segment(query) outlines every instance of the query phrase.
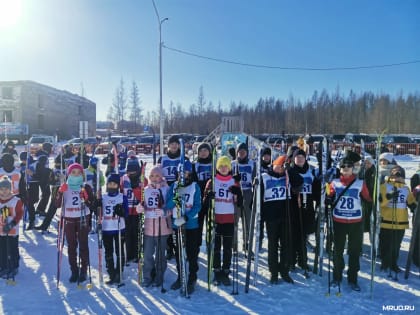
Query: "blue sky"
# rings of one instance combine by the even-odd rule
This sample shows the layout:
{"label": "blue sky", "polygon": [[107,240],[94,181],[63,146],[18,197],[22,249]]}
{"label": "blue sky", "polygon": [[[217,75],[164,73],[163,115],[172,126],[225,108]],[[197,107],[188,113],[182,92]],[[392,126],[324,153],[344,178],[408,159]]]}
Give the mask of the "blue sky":
{"label": "blue sky", "polygon": [[[170,18],[162,24],[162,37],[166,46],[205,56],[238,62],[271,66],[325,68],[375,65],[420,60],[420,2],[415,0],[350,1],[214,0],[155,0],[161,18]],[[151,0],[0,0],[0,4],[21,1],[21,13],[12,24],[0,23],[0,80],[32,80],[78,94],[83,83],[85,96],[97,103],[97,120],[105,119],[121,77],[126,81],[126,90],[134,79],[139,86],[142,109],[159,111],[158,23]],[[227,106],[233,101],[253,105],[262,97],[272,97],[286,99],[292,94],[303,101],[311,97],[314,90],[334,92],[338,85],[345,95],[352,89],[357,93],[367,90],[377,93],[384,92],[396,96],[402,89],[405,93],[419,91],[420,83],[420,63],[397,67],[351,71],[299,71],[246,67],[205,60],[177,53],[163,48],[163,103],[166,110],[170,101],[181,104],[186,108],[197,101],[200,86],[203,86],[206,101]]]}

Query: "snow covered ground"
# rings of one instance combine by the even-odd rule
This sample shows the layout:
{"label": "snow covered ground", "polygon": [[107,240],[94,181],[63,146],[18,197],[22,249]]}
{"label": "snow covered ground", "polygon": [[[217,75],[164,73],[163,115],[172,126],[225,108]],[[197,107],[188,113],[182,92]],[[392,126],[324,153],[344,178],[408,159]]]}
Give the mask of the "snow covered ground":
{"label": "snow covered ground", "polygon": [[[159,288],[140,288],[136,279],[137,264],[132,264],[124,270],[124,286],[120,288],[112,286],[98,287],[98,275],[97,234],[90,234],[90,257],[93,288],[89,290],[85,288],[79,290],[76,285],[68,282],[70,275],[65,248],[63,257],[61,281],[58,290],[56,281],[57,239],[57,218],[55,218],[49,233],[43,234],[37,231],[21,232],[20,241],[20,249],[21,257],[19,273],[16,278],[17,282],[15,286],[6,285],[4,281],[0,282],[0,314],[191,314],[349,314],[420,314],[420,277],[418,268],[414,266],[407,281],[401,274],[398,282],[389,280],[385,275],[379,273],[379,263],[377,263],[377,273],[375,277],[373,299],[370,294],[370,266],[368,234],[365,234],[364,255],[361,259],[361,270],[359,274],[359,281],[362,291],[358,293],[350,290],[344,278],[341,297],[334,294],[326,297],[328,278],[328,260],[325,256],[323,277],[311,274],[309,280],[303,277],[301,270],[290,273],[296,283],[290,284],[282,282],[278,285],[270,285],[267,261],[266,240],[259,260],[258,279],[252,279],[249,293],[244,293],[244,284],[246,261],[241,253],[239,260],[239,295],[231,296],[231,287],[213,287],[211,292],[207,291],[207,269],[204,240],[199,259],[199,278],[196,290],[189,299],[181,297],[179,291],[170,291],[169,286],[177,278],[174,259],[169,262],[164,285],[169,290],[163,295]],[[397,156],[397,161],[406,169],[408,180],[419,166],[420,158],[415,156]],[[404,269],[412,229],[406,231],[399,261],[399,266]],[[309,266],[313,265],[313,252],[308,250]],[[144,159],[151,163],[151,156],[140,156]]]}

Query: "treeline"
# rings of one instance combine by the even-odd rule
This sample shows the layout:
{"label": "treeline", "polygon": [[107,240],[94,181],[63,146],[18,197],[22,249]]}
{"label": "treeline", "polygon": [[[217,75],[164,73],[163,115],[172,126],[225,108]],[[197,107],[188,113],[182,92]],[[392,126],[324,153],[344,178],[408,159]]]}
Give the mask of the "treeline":
{"label": "treeline", "polygon": [[[197,102],[186,108],[182,104],[171,102],[164,112],[164,119],[165,133],[181,133],[208,134],[220,124],[223,116],[241,116],[244,120],[244,131],[251,134],[268,133],[284,133],[340,134],[349,132],[356,133],[376,133],[385,129],[387,133],[399,133],[420,134],[420,92],[392,96],[384,93],[376,94],[369,92],[357,94],[352,91],[346,96],[340,93],[339,88],[331,94],[324,90],[320,93],[315,91],[310,99],[303,101],[292,96],[285,100],[272,97],[261,99],[255,104],[248,104],[232,102],[228,107],[220,103],[216,105],[205,100],[203,87],[200,87]],[[139,128],[143,125],[153,126],[155,130],[159,130],[159,112],[149,111],[139,119]]]}

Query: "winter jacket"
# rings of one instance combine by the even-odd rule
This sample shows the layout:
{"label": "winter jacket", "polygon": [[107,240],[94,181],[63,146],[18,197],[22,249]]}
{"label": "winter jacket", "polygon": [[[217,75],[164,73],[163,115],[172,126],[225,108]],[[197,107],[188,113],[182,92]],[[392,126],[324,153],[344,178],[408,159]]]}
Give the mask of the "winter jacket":
{"label": "winter jacket", "polygon": [[[407,185],[406,187],[405,183],[388,181],[380,186],[381,214],[382,219],[381,222],[381,228],[392,229],[396,229],[400,230],[409,228],[409,219],[408,214],[407,205],[415,205],[416,202],[414,196]],[[394,200],[391,196],[395,190],[398,192],[398,197]],[[389,200],[388,197],[391,197]]]}
{"label": "winter jacket", "polygon": [[[186,229],[195,229],[199,227],[198,222],[198,214],[201,208],[201,192],[199,187],[196,182],[184,187],[178,187],[178,182],[174,182],[169,188],[166,200],[167,200],[166,204],[165,209],[173,211],[172,212],[173,223],[178,214],[176,213],[181,209],[178,209],[175,200],[178,195],[179,199],[184,198],[185,202],[185,213],[181,213],[180,215],[185,215],[187,218],[185,226]],[[173,228],[175,229],[178,227],[173,224]]]}
{"label": "winter jacket", "polygon": [[172,233],[171,222],[171,217],[172,211],[165,210],[165,201],[169,187],[165,186],[160,188],[155,188],[150,185],[144,188],[144,198],[143,207],[140,208],[142,213],[144,213],[145,220],[144,221],[144,231],[145,235],[150,236],[159,236],[159,221],[160,223],[160,236],[169,235]]}

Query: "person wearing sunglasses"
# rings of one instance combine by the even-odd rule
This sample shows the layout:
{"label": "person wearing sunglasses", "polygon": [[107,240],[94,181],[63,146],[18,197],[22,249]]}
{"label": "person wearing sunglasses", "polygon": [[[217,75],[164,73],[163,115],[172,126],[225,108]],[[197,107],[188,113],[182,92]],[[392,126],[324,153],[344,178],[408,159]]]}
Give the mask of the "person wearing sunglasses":
{"label": "person wearing sunglasses", "polygon": [[342,280],[342,274],[345,266],[344,257],[343,257],[346,240],[348,241],[348,245],[347,252],[349,256],[348,263],[347,280],[351,289],[355,291],[361,291],[358,281],[358,272],[360,269],[360,255],[362,247],[363,233],[362,199],[367,201],[371,201],[368,189],[364,181],[357,178],[354,172],[354,160],[347,156],[340,161],[340,177],[327,184],[326,191],[327,196],[326,201],[327,211],[332,218],[333,244],[333,280],[330,285],[333,287],[340,287]]}

